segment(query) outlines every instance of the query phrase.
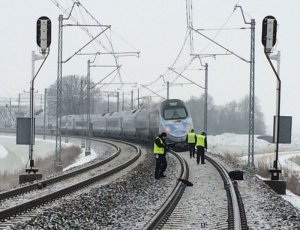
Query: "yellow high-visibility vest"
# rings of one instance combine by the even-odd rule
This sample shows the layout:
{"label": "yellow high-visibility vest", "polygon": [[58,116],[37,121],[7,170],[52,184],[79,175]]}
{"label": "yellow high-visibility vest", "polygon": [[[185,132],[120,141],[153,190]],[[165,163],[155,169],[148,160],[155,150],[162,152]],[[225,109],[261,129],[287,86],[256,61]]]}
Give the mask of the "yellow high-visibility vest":
{"label": "yellow high-visibility vest", "polygon": [[[164,147],[159,147],[154,141],[153,153],[155,154],[159,154],[160,155],[164,154]],[[161,144],[163,144],[163,140],[162,142],[161,138],[157,137],[159,140]]]}
{"label": "yellow high-visibility vest", "polygon": [[198,135],[197,137],[197,141],[196,146],[206,147],[205,146],[205,138],[207,138],[203,135]]}
{"label": "yellow high-visibility vest", "polygon": [[196,134],[192,132],[188,133],[188,143],[195,143],[196,142],[195,139]]}

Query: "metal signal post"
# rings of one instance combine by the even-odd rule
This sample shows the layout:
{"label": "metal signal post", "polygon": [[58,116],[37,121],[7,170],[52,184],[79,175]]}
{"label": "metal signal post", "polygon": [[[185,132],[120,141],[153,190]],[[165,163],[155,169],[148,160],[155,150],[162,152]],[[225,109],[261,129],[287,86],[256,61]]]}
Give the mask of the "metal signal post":
{"label": "metal signal post", "polygon": [[281,90],[281,81],[279,75],[275,69],[271,61],[269,56],[272,51],[272,49],[276,43],[277,24],[277,20],[272,16],[267,16],[263,19],[262,26],[262,43],[264,47],[264,52],[267,59],[277,79],[277,101],[276,122],[276,133],[275,131],[276,137],[276,141],[275,160],[273,164],[274,169],[270,169],[271,177],[272,180],[279,180],[279,174],[282,171],[278,169],[278,152],[279,148],[280,118],[280,112]]}
{"label": "metal signal post", "polygon": [[[33,154],[34,151],[33,146],[35,143],[35,133],[34,110],[34,82],[38,74],[50,53],[51,35],[51,22],[49,18],[44,16],[40,17],[37,21],[37,35],[36,40],[37,44],[40,48],[43,56],[36,55],[34,51],[32,51],[32,78],[30,84],[30,137],[29,154],[30,168],[25,171],[29,173],[32,172],[36,173],[39,169],[34,169],[34,165]],[[43,60],[43,61],[37,72],[35,74],[35,61],[37,60]]]}

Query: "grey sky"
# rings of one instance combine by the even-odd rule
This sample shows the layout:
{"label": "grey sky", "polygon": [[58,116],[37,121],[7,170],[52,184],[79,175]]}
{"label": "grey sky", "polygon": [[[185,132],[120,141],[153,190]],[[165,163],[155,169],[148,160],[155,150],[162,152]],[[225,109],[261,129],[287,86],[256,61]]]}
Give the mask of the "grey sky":
{"label": "grey sky", "polygon": [[[300,38],[299,13],[300,3],[296,0],[284,1],[276,0],[239,0],[212,0],[208,1],[194,0],[193,5],[194,24],[195,28],[231,28],[231,30],[207,30],[203,32],[247,60],[250,56],[250,30],[237,30],[232,28],[250,27],[244,24],[240,10],[232,11],[237,3],[242,6],[246,16],[246,20],[256,19],[256,64],[255,93],[259,100],[268,126],[272,126],[272,117],[275,113],[276,79],[263,53],[263,48],[261,44],[261,24],[264,17],[268,15],[276,16],[279,26],[277,35],[278,41],[274,54],[279,50],[282,54],[281,69],[282,92],[281,115],[292,115],[294,127],[300,125],[300,108],[298,108],[299,88],[298,55],[297,51]],[[112,38],[115,45],[115,51],[141,51],[140,58],[130,57],[120,58],[122,78],[124,82],[136,82],[140,84],[147,84],[158,78],[161,74],[165,74],[165,79],[171,82],[177,77],[171,72],[166,69],[172,65],[184,41],[186,32],[185,0],[88,0],[81,0],[82,4],[103,24],[112,25]],[[0,58],[1,62],[0,97],[16,97],[25,90],[28,91],[31,77],[31,50],[38,51],[35,41],[36,20],[41,16],[48,16],[52,21],[52,42],[50,56],[36,80],[35,87],[39,92],[43,92],[44,88],[55,82],[57,75],[57,38],[58,16],[62,12],[49,0],[15,0],[7,1],[1,0],[1,15]],[[238,101],[249,93],[249,65],[233,56],[217,56],[217,59],[209,58],[202,60],[209,64],[209,94],[213,96],[215,104],[219,105],[234,100]],[[87,41],[87,37],[81,30],[74,28],[65,28],[63,60],[71,55]],[[173,86],[170,90],[170,97],[186,100],[193,96],[200,96],[204,91],[193,85]],[[87,65],[87,57],[75,57],[63,66],[63,75],[72,74],[86,75]],[[224,51],[212,44],[201,36],[194,33],[194,48],[196,53],[224,53]],[[195,70],[200,68],[199,63],[196,62],[183,74],[199,84],[204,86],[204,71]],[[189,44],[187,43],[175,67],[180,71],[190,61],[189,50]],[[90,77],[96,82],[103,78],[111,69],[98,69],[94,68]],[[83,11],[74,11],[74,17],[89,22],[88,17]],[[103,56],[97,59],[97,64],[114,63]],[[163,80],[153,84],[152,90],[160,90]],[[71,7],[71,0],[63,0],[59,3],[65,6]],[[149,95],[149,91],[141,89],[141,96]],[[116,85],[105,88],[109,90],[117,90]],[[179,78],[176,83],[186,83],[187,81]],[[122,89],[128,92],[132,89],[128,86]],[[166,96],[166,91],[161,91],[162,96]],[[86,51],[92,51],[94,47],[89,47]]]}

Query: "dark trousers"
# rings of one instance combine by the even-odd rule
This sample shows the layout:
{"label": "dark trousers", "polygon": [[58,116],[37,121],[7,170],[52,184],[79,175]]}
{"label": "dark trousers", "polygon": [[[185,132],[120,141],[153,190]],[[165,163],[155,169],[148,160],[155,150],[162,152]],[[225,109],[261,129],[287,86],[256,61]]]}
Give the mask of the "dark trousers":
{"label": "dark trousers", "polygon": [[198,146],[197,147],[197,164],[199,164],[200,160],[201,157],[201,164],[204,164],[205,162],[205,151],[204,147]]}
{"label": "dark trousers", "polygon": [[189,147],[190,155],[191,158],[195,156],[195,143],[189,143]]}
{"label": "dark trousers", "polygon": [[155,177],[157,179],[161,177],[165,171],[167,167],[167,163],[165,155],[155,155],[156,159]]}

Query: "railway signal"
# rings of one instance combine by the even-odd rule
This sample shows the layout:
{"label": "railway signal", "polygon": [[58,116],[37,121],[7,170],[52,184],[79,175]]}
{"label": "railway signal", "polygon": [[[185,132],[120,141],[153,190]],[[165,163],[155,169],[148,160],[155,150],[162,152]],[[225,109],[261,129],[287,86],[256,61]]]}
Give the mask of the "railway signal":
{"label": "railway signal", "polygon": [[[279,146],[280,120],[280,114],[281,92],[281,80],[278,73],[275,69],[270,59],[270,54],[276,42],[277,25],[277,21],[275,17],[271,16],[267,16],[263,19],[262,26],[262,43],[264,47],[264,52],[267,59],[277,79],[276,96],[277,99],[275,123],[274,128],[274,139],[276,143],[275,158],[273,163],[273,167],[269,171],[271,175],[271,180],[265,180],[265,183],[269,185],[273,190],[279,194],[285,194],[286,190],[286,181],[280,179],[280,174],[282,170],[278,168],[278,156]],[[276,133],[276,138],[275,136]]]}
{"label": "railway signal", "polygon": [[37,44],[41,49],[42,54],[45,54],[47,49],[50,47],[51,41],[51,21],[48,17],[44,16],[42,16],[37,20],[36,33],[36,40]]}
{"label": "railway signal", "polygon": [[277,20],[272,16],[267,16],[263,19],[262,26],[262,43],[265,48],[265,52],[267,53],[271,53],[272,51],[272,49],[276,43],[277,25]]}
{"label": "railway signal", "polygon": [[[37,32],[36,37],[36,41],[41,50],[40,51],[43,56],[37,55],[32,50],[32,78],[30,84],[30,118],[26,121],[22,122],[20,118],[20,124],[19,130],[25,129],[28,131],[26,134],[31,137],[24,140],[20,140],[19,144],[29,144],[29,168],[25,168],[26,175],[19,175],[19,183],[21,184],[27,182],[31,182],[38,179],[42,179],[42,174],[37,174],[38,169],[34,167],[33,151],[34,152],[33,146],[35,143],[35,134],[34,101],[34,82],[38,74],[45,62],[48,57],[50,52],[51,36],[51,20],[45,16],[41,16],[37,21],[36,29]],[[35,70],[35,61],[44,60],[36,72]],[[22,138],[27,135],[17,133],[18,137]],[[28,129],[29,122],[28,121],[29,119],[30,123],[30,128]]]}

